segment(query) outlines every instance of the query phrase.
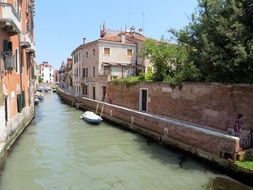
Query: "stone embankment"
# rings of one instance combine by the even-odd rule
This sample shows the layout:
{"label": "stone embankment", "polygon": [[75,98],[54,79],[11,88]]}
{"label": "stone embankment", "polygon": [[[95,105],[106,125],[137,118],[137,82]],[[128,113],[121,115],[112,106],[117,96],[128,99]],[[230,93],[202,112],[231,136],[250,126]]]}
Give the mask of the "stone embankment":
{"label": "stone embankment", "polygon": [[35,112],[34,110],[34,106],[32,104],[32,106],[24,108],[21,113],[17,114],[15,117],[8,121],[8,124],[3,126],[0,126],[1,134],[0,140],[1,138],[0,145],[0,162],[6,155],[6,154],[11,147],[15,142],[17,138],[21,135],[23,131],[29,124],[32,120],[34,116]]}
{"label": "stone embankment", "polygon": [[[203,126],[184,121],[174,119],[167,117],[140,112],[135,110],[103,102],[82,97],[83,98],[78,98],[78,107],[81,109],[94,111],[98,110],[97,113],[102,115],[103,118],[116,123],[121,126],[149,137],[154,140],[166,145],[172,146],[176,148],[190,153],[205,160],[210,161],[216,165],[221,166],[224,168],[230,168],[231,175],[242,177],[243,182],[253,186],[252,182],[249,182],[248,179],[253,179],[253,172],[242,170],[233,164],[238,152],[240,151],[240,142],[239,138],[226,134],[226,132],[220,130],[208,128],[204,128]],[[76,103],[77,99],[70,94],[59,89],[58,93],[62,100],[68,104],[73,106],[73,103]]]}

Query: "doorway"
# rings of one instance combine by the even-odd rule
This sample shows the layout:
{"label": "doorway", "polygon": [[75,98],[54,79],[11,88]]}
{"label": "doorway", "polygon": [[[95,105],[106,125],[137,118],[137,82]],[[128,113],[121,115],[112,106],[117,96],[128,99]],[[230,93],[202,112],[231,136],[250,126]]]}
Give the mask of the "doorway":
{"label": "doorway", "polygon": [[97,99],[96,98],[96,91],[94,86],[93,88],[93,100]]}
{"label": "doorway", "polygon": [[146,112],[148,108],[148,89],[142,89],[144,88],[140,89],[140,93],[139,106],[139,110],[143,112]]}
{"label": "doorway", "polygon": [[102,86],[102,94],[103,92],[102,96],[103,94],[102,101],[105,101],[107,91],[106,86]]}

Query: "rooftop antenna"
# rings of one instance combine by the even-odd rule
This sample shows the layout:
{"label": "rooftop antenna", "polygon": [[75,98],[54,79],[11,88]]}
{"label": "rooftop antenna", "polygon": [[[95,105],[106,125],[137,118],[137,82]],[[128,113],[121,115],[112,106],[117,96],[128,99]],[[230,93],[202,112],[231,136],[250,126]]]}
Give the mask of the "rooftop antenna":
{"label": "rooftop antenna", "polygon": [[144,29],[145,23],[145,13],[142,14],[143,17],[143,21],[142,32],[144,36],[145,27]]}

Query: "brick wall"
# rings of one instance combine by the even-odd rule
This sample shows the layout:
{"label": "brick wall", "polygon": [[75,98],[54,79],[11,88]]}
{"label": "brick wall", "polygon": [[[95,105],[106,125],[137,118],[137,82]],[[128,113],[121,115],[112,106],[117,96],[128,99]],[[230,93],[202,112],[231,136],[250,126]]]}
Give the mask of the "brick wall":
{"label": "brick wall", "polygon": [[[163,118],[149,114],[144,113],[126,108],[111,104],[105,103],[104,105],[103,118],[113,121],[121,125],[151,137],[155,139],[193,153],[210,160],[214,160],[219,162],[220,157],[224,158],[225,152],[232,156],[234,156],[239,150],[239,138],[227,135],[223,133],[210,130],[193,126],[188,123],[183,123],[178,120],[173,119]],[[95,111],[99,102],[99,109],[98,113],[100,114],[104,103],[94,100],[85,98],[80,99],[81,102],[80,107],[85,110],[90,110]],[[61,97],[66,103],[71,104],[74,98],[69,94],[63,93],[60,89],[59,93]]]}
{"label": "brick wall", "polygon": [[174,86],[164,83],[141,83],[135,86],[127,87],[124,85],[114,85],[111,83],[108,87],[108,101],[110,101],[114,104],[137,110],[139,110],[139,94],[140,88],[147,88],[149,97],[148,108],[148,113],[156,114],[190,122],[225,131],[229,128],[233,128],[233,123],[236,118],[238,113],[242,113],[245,117],[245,124],[246,128],[253,127],[253,85],[225,85],[214,83],[183,83],[182,85]]}

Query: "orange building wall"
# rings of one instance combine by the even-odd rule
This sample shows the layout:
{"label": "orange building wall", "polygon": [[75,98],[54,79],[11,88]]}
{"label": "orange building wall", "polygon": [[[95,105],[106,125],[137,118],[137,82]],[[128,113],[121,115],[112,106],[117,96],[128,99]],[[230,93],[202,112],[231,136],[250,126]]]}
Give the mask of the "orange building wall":
{"label": "orange building wall", "polygon": [[[29,78],[31,71],[31,65],[27,70],[27,64],[26,49],[21,48],[20,45],[20,38],[21,34],[10,36],[4,31],[0,31],[0,51],[2,51],[3,47],[2,43],[4,39],[10,40],[12,43],[12,52],[14,56],[16,48],[18,51],[18,64],[20,64],[21,62],[20,53],[23,52],[22,61],[22,72],[20,75],[21,69],[20,67],[19,72],[16,72],[16,68],[15,68],[11,71],[5,71],[5,74],[3,78],[3,83],[4,95],[9,97],[8,98],[8,116],[10,117],[14,117],[17,113],[17,94],[21,94],[23,90],[25,93],[25,107],[30,105],[29,104],[29,90],[30,78]],[[21,5],[22,11],[22,32],[26,32],[26,26],[27,20],[31,20],[32,15],[26,13],[27,8],[26,1],[23,0]],[[9,0],[6,2],[13,4],[14,6],[14,0]],[[20,85],[22,80],[22,86]],[[20,79],[21,76],[21,81]]]}

